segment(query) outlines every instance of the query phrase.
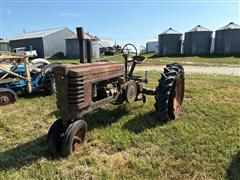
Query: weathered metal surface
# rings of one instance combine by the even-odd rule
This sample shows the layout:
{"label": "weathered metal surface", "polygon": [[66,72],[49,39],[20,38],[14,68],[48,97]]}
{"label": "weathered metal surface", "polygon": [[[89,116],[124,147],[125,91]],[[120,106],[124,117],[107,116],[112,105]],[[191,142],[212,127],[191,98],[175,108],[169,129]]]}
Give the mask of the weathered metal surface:
{"label": "weathered metal surface", "polygon": [[92,63],[92,45],[91,40],[87,40],[87,61],[88,63]]}
{"label": "weathered metal surface", "polygon": [[84,142],[86,131],[85,127],[82,127],[79,129],[78,130],[74,137],[72,145],[73,151],[74,153],[74,151],[78,151],[82,146]]}
{"label": "weathered metal surface", "polygon": [[4,68],[0,67],[0,70],[15,77],[25,80],[26,78],[9,70]]}
{"label": "weathered metal surface", "polygon": [[[240,54],[240,26],[233,23],[231,23],[226,26],[216,31],[215,36],[215,41],[214,52],[217,54]],[[234,26],[236,27],[233,27]]]}
{"label": "weathered metal surface", "polygon": [[171,28],[169,28],[169,29],[158,36],[158,54],[161,56],[173,55],[177,55],[181,53],[181,48],[182,34],[178,32]]}
{"label": "weathered metal surface", "polygon": [[98,62],[94,63],[78,64],[73,64],[63,65],[59,66],[54,69],[56,81],[57,95],[57,105],[60,111],[60,115],[63,120],[65,120],[65,124],[67,125],[68,121],[74,120],[80,118],[84,113],[110,102],[116,97],[112,96],[98,102],[93,102],[92,92],[93,84],[106,80],[110,80],[110,79],[119,77],[124,75],[124,65],[116,62]]}
{"label": "weathered metal surface", "polygon": [[212,37],[213,32],[199,25],[193,29],[192,30],[185,33],[184,44],[184,54],[187,55],[205,55],[210,54],[211,47]]}
{"label": "weathered metal surface", "polygon": [[142,94],[143,93],[147,95],[155,95],[156,93],[156,91],[152,89],[147,88],[143,88],[142,90]]}
{"label": "weathered metal surface", "polygon": [[[64,157],[70,155],[77,150],[83,145],[86,129],[79,127],[87,123],[79,119],[85,114],[110,103],[120,104],[126,101],[130,103],[136,101],[143,100],[141,101],[146,102],[146,95],[152,95],[156,94],[156,90],[148,89],[143,87],[143,81],[147,82],[147,73],[144,80],[139,76],[134,76],[133,74],[136,64],[142,63],[146,58],[142,56],[137,56],[137,52],[136,47],[130,43],[124,46],[128,51],[127,45],[133,46],[136,51],[136,55],[130,59],[129,56],[130,52],[122,54],[125,60],[125,65],[117,62],[102,62],[88,63],[84,64],[84,57],[81,57],[81,64],[71,64],[61,65],[54,68],[54,73],[56,81],[57,99],[57,106],[59,110],[64,132],[62,143],[61,152]],[[183,96],[180,96],[184,90],[181,85],[181,77],[174,87],[172,103],[171,107],[176,116],[178,112],[178,104],[181,104]],[[78,28],[78,32],[79,42],[81,43],[83,36],[83,28]],[[90,46],[88,46],[87,56],[88,62],[91,62],[90,53]],[[128,70],[128,63],[132,63],[129,73]],[[80,49],[80,54],[83,52]],[[170,94],[170,89],[168,94]],[[166,114],[162,114],[167,116]]]}
{"label": "weathered metal surface", "polygon": [[134,82],[129,82],[127,86],[126,93],[126,98],[127,102],[131,103],[135,101],[136,100],[138,91],[136,83],[133,81]]}
{"label": "weathered metal surface", "polygon": [[25,58],[24,66],[25,68],[26,74],[25,72],[25,77],[27,85],[27,92],[30,93],[32,92],[31,79],[30,71],[29,66],[29,62],[28,58]]}
{"label": "weathered metal surface", "polygon": [[80,54],[79,52],[80,56],[80,63],[84,63],[84,59],[85,57],[84,52],[85,54],[84,49],[84,31],[82,27],[78,27],[80,28],[77,28],[77,35],[79,42],[79,48]]}
{"label": "weathered metal surface", "polygon": [[[0,78],[0,84],[4,82],[5,78],[9,75],[14,76],[12,77],[18,78],[24,80],[26,80],[27,86],[27,92],[30,93],[32,92],[31,79],[30,71],[29,66],[29,62],[28,58],[24,56],[19,56],[17,54],[15,58],[17,59],[21,57],[23,59],[20,61],[23,61],[26,73],[25,72],[25,77],[22,76],[18,74],[13,72],[13,71],[7,69],[7,65],[6,67],[2,66],[2,68],[0,65],[0,70],[4,72],[6,73]],[[14,58],[14,54],[13,57],[11,58]]]}
{"label": "weathered metal surface", "polygon": [[6,105],[12,103],[14,103],[16,100],[17,99],[16,95],[12,90],[4,88],[0,88],[0,106]]}
{"label": "weathered metal surface", "polygon": [[182,109],[182,104],[184,96],[184,74],[182,73],[180,74],[179,74],[176,78],[174,86],[172,93],[171,91],[172,95],[171,99],[170,108],[171,112],[170,113],[174,116],[172,117],[178,118]]}

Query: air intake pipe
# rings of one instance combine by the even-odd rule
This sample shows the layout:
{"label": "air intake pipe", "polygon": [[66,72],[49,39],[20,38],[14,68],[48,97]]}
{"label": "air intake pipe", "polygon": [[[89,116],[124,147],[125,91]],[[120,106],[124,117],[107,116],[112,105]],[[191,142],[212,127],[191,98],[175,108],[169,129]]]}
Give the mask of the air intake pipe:
{"label": "air intake pipe", "polygon": [[92,63],[92,44],[90,39],[88,39],[87,42],[87,61],[88,63]]}

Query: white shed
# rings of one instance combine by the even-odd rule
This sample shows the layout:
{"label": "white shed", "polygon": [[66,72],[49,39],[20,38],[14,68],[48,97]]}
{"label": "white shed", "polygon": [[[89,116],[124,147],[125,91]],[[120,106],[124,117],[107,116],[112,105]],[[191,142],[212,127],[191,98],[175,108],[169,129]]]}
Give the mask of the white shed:
{"label": "white shed", "polygon": [[147,42],[146,45],[146,53],[155,52],[157,52],[158,46],[158,41],[150,41],[152,42]]}

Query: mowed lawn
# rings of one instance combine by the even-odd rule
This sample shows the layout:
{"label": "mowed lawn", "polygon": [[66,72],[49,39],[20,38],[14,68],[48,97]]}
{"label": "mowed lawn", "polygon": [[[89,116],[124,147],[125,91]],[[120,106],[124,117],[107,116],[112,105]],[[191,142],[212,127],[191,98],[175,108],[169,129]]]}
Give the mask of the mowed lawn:
{"label": "mowed lawn", "polygon": [[[140,64],[145,66],[150,65],[164,65],[170,63],[177,62],[183,65],[204,66],[231,66],[235,67],[240,66],[240,56],[218,56],[214,55],[204,56],[178,56],[160,57],[156,57],[153,52],[148,54],[144,54],[145,58],[146,56],[146,61],[142,64]],[[113,61],[124,62],[123,58],[120,53],[120,55],[112,56],[104,56],[104,55],[99,59],[97,60],[104,60]],[[65,59],[57,59],[57,61],[61,61],[63,63],[74,63],[79,62],[79,59],[69,59],[63,58]],[[48,59],[51,61],[56,61],[56,59]]]}
{"label": "mowed lawn", "polygon": [[[179,119],[163,124],[159,123],[156,119],[153,106],[154,98],[148,96],[146,105],[140,102],[115,106],[109,105],[83,117],[88,124],[88,141],[80,152],[66,159],[58,158],[51,156],[47,148],[46,135],[50,126],[58,117],[58,113],[55,103],[55,97],[37,93],[28,98],[20,97],[16,104],[0,107],[0,179],[51,179],[66,178],[71,179],[80,178],[87,179],[91,178],[96,179],[180,179],[240,179],[240,173],[240,81],[239,77],[219,75],[210,75],[192,74],[186,76],[186,87],[183,113]],[[160,74],[156,72],[149,72],[151,81],[148,86],[155,87]]]}

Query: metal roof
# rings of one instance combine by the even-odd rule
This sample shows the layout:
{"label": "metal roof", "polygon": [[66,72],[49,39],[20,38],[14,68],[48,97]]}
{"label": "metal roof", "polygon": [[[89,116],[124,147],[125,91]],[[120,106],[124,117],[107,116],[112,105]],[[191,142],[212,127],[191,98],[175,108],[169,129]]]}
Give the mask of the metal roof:
{"label": "metal roof", "polygon": [[200,25],[199,25],[195,27],[189,31],[187,32],[210,32],[212,31]]}
{"label": "metal roof", "polygon": [[[95,40],[99,40],[99,37],[98,39],[95,35],[95,37],[91,35],[88,33],[84,32],[84,39]],[[78,39],[76,32],[75,34],[74,34],[71,36],[65,39]]]}
{"label": "metal roof", "polygon": [[15,36],[9,39],[11,40],[9,41],[14,40],[28,39],[37,38],[42,38],[50,35],[59,31],[64,30],[62,29],[67,29],[66,27],[62,27],[60,28],[51,29],[36,31],[29,32],[19,35]]}
{"label": "metal roof", "polygon": [[158,43],[158,41],[149,41],[146,43]]}
{"label": "metal roof", "polygon": [[235,22],[230,22],[229,24],[217,30],[218,31],[222,30],[235,29],[240,29],[240,25],[233,23]]}
{"label": "metal roof", "polygon": [[165,31],[162,33],[161,34],[161,35],[168,34],[183,34],[177,31],[172,28],[169,28],[169,29]]}

